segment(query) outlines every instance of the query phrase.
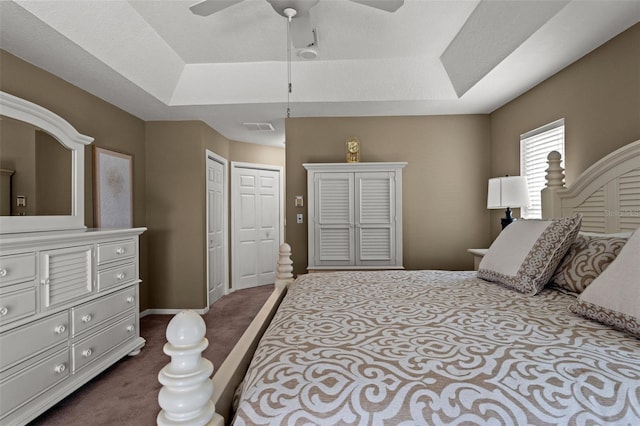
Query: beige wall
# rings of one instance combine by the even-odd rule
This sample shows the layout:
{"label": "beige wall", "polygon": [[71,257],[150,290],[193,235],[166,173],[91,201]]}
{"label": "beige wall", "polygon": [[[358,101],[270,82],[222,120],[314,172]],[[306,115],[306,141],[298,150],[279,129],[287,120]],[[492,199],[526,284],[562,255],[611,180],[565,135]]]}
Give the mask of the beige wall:
{"label": "beige wall", "polygon": [[180,122],[147,122],[146,127],[148,236],[149,240],[150,276],[154,287],[149,297],[151,307],[166,308],[202,308],[206,306],[206,180],[206,162],[205,149],[209,150],[231,161],[249,162],[259,164],[284,165],[284,149],[230,141],[200,121],[185,121]]}
{"label": "beige wall", "polygon": [[278,166],[285,167],[285,154],[284,145],[281,147],[265,146],[248,143],[234,142],[230,146],[230,154],[229,158],[233,161]]}
{"label": "beige wall", "polygon": [[[577,176],[600,158],[624,145],[640,138],[640,23],[636,25],[506,105],[491,114],[490,173],[492,177],[508,174],[519,174],[519,139],[521,134],[558,119],[565,117],[566,183],[570,184],[576,180]],[[500,211],[492,214],[492,239],[498,234]]]}
{"label": "beige wall", "polygon": [[[146,201],[144,134],[145,130],[143,121],[71,84],[0,49],[0,90],[33,102],[54,112],[66,120],[80,132],[95,139],[93,145],[133,155],[133,192],[134,226],[146,226]],[[88,227],[93,227],[92,146],[85,149],[85,222]],[[144,310],[147,306],[148,280],[146,235],[142,234],[141,241],[140,275],[143,281],[140,287],[140,305]]]}
{"label": "beige wall", "polygon": [[[307,209],[293,207],[294,195],[304,195],[307,206],[306,173],[301,164],[307,162],[345,162],[345,141],[352,135],[361,140],[361,161],[407,161],[408,165],[403,170],[403,234],[404,266],[408,269],[472,269],[472,259],[466,252],[466,248],[487,246],[488,240],[487,224],[488,219],[485,196],[489,162],[489,117],[485,115],[455,116],[336,118],[300,118],[288,119],[286,125],[286,240],[292,247],[296,274],[305,272],[307,263]],[[305,224],[296,224],[296,213],[305,213]]]}

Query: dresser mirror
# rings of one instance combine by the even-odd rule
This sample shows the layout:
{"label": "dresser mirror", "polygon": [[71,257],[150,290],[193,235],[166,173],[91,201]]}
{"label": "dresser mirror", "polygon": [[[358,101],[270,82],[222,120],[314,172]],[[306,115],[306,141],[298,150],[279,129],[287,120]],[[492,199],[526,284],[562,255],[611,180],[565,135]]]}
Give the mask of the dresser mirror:
{"label": "dresser mirror", "polygon": [[3,171],[3,186],[0,193],[0,234],[26,232],[77,229],[84,228],[84,147],[92,142],[93,138],[78,133],[68,122],[49,110],[28,101],[0,91],[0,167]]}

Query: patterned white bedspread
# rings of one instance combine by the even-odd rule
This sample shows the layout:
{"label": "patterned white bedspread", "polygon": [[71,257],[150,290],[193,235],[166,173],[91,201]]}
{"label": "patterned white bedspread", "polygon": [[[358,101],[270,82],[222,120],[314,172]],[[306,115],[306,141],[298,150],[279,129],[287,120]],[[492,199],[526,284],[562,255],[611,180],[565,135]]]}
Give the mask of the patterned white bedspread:
{"label": "patterned white bedspread", "polygon": [[640,340],[570,313],[567,307],[576,297],[550,288],[535,296],[528,296],[476,278],[474,272],[412,271],[311,273],[299,277],[289,290],[256,352],[244,382],[235,424],[303,424],[436,425],[445,424],[544,425],[640,425]]}

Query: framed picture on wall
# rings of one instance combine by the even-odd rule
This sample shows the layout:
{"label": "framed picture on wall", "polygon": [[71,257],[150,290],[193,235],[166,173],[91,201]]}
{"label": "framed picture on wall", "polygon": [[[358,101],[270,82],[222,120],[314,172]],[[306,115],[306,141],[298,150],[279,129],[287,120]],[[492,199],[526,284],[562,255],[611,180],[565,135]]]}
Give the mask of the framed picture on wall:
{"label": "framed picture on wall", "polygon": [[133,226],[132,156],[94,146],[93,151],[94,193],[94,226],[105,228],[129,228]]}

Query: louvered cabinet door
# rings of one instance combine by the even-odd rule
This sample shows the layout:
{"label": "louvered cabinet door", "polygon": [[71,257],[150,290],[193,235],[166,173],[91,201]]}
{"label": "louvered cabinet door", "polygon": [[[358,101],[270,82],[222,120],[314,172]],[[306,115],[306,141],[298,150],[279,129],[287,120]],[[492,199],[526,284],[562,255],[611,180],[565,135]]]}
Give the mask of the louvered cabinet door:
{"label": "louvered cabinet door", "polygon": [[317,266],[344,266],[353,265],[355,261],[354,228],[354,173],[316,173],[314,181],[314,192],[315,216],[309,220],[314,220],[315,262]]}
{"label": "louvered cabinet door", "polygon": [[93,248],[92,244],[74,247],[40,252],[40,268],[42,308],[47,309],[87,295],[93,292],[93,273],[92,258]]}
{"label": "louvered cabinet door", "polygon": [[395,172],[365,172],[355,174],[355,219],[356,241],[356,265],[365,266],[392,266],[396,264],[395,235],[396,228],[395,193]]}
{"label": "louvered cabinet door", "polygon": [[308,270],[390,269],[403,269],[402,230],[402,169],[407,163],[401,162],[372,163],[306,163],[302,165],[307,169],[308,219]]}

